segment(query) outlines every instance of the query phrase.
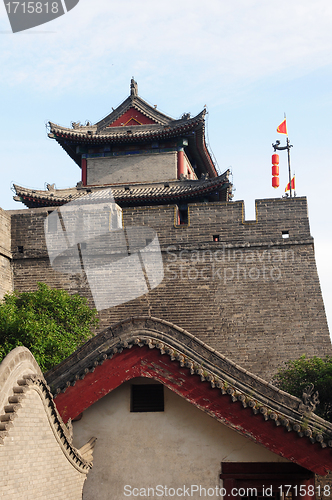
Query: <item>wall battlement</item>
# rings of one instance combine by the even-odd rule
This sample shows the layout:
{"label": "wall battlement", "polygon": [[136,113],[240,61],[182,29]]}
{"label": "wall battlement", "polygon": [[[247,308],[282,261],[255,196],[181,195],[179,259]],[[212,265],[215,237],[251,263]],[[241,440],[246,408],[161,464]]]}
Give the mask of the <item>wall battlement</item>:
{"label": "wall battlement", "polygon": [[13,289],[13,282],[11,262],[12,257],[11,250],[11,219],[10,215],[6,212],[0,208],[0,300],[6,292],[11,292]]}

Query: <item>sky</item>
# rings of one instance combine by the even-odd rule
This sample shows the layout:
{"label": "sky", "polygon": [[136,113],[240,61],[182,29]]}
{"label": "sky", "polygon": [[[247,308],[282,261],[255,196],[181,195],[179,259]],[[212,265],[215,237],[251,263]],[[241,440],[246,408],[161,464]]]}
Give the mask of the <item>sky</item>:
{"label": "sky", "polygon": [[288,181],[287,154],[280,152],[280,189],[271,188],[271,167],[272,143],[279,139],[284,146],[285,138],[275,131],[286,113],[289,137],[292,145],[291,156],[292,173],[296,173],[296,195],[307,197],[311,231],[315,241],[315,252],[319,276],[331,332],[332,320],[331,206],[332,162],[331,148],[332,82],[332,3],[328,0],[231,0],[170,0],[166,2],[122,0],[80,0],[77,6],[62,16],[41,26],[12,34],[4,4],[0,4],[0,134],[1,160],[0,207],[6,210],[24,208],[13,200],[12,183],[43,190],[46,183],[55,183],[57,188],[75,186],[80,179],[80,170],[59,146],[47,136],[46,123],[50,121],[70,127],[72,121],[99,121],[128,96],[131,76],[137,81],[139,96],[168,115],[178,119],[185,111],[195,115],[207,106],[207,134],[209,147],[216,160],[220,173],[231,167],[235,191],[234,200],[245,200],[246,219],[254,218],[254,199],[281,197]]}

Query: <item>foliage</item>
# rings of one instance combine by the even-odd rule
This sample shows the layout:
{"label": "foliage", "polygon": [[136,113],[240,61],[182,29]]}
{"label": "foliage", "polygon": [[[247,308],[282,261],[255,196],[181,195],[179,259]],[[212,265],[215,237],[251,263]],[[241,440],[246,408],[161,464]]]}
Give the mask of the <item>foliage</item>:
{"label": "foliage", "polygon": [[43,371],[47,371],[67,357],[92,336],[91,328],[96,327],[98,320],[96,316],[97,312],[95,309],[91,310],[86,299],[76,294],[71,296],[67,291],[48,288],[46,284],[38,283],[38,290],[30,292],[6,294],[0,305],[0,361],[14,348],[22,345],[29,348]]}
{"label": "foliage", "polygon": [[302,394],[305,387],[311,383],[314,384],[314,391],[318,391],[320,403],[316,408],[315,413],[328,421],[332,422],[332,357],[327,357],[323,359],[315,357],[309,359],[304,355],[298,359],[293,361],[288,361],[285,368],[280,369],[274,378],[274,383],[283,390],[302,399]]}

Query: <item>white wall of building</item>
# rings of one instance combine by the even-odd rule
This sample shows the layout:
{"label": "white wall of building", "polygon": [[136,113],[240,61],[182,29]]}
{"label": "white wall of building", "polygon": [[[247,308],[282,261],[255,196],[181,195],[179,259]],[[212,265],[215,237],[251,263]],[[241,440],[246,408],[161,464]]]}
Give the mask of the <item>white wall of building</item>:
{"label": "white wall of building", "polygon": [[[206,488],[214,488],[221,483],[219,477],[222,461],[240,462],[280,462],[285,460],[227,427],[166,388],[164,392],[165,402],[165,411],[152,413],[130,413],[130,388],[132,383],[157,383],[146,379],[135,379],[124,384],[100,400],[85,411],[81,420],[74,423],[74,446],[81,447],[92,435],[98,438],[94,451],[94,465],[88,476],[84,489],[84,500],[121,500],[134,497],[133,493],[139,492],[144,497],[144,490],[132,490],[146,488],[146,497],[148,487],[155,489],[155,498],[162,498],[170,495],[157,495],[156,486],[161,485],[159,492],[165,493],[165,486],[176,489],[184,486],[199,485]],[[151,489],[149,497],[153,497]]]}

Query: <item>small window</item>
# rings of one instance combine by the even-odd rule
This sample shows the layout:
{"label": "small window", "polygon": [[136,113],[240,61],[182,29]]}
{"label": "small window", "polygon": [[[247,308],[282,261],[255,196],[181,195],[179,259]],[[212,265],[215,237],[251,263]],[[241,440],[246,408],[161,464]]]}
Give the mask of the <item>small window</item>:
{"label": "small window", "polygon": [[24,247],[22,246],[18,246],[17,249],[18,253],[22,253],[22,255],[24,251]]}
{"label": "small window", "polygon": [[282,231],[282,238],[284,239],[289,238],[289,231]]}
{"label": "small window", "polygon": [[220,240],[219,239],[219,235],[213,235],[213,241],[215,242],[219,242]]}
{"label": "small window", "polygon": [[162,384],[146,384],[142,385],[131,385],[131,412],[164,412],[164,388]]}
{"label": "small window", "polygon": [[178,225],[188,225],[188,206],[186,205],[179,205],[178,208],[178,222],[177,220]]}

